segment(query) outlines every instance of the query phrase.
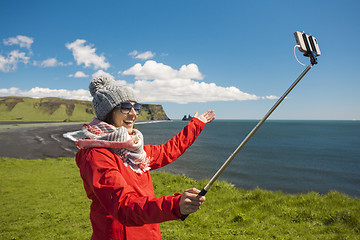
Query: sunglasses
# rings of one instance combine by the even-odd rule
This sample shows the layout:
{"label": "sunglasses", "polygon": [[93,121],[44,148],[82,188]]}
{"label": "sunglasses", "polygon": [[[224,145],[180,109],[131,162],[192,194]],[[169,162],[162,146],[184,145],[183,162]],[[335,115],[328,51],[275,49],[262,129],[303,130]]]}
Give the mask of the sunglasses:
{"label": "sunglasses", "polygon": [[130,113],[130,112],[132,109],[132,107],[135,111],[137,115],[139,115],[141,111],[141,105],[138,103],[132,104],[129,102],[124,102],[119,105],[115,107],[121,110],[120,111],[120,112],[126,114]]}

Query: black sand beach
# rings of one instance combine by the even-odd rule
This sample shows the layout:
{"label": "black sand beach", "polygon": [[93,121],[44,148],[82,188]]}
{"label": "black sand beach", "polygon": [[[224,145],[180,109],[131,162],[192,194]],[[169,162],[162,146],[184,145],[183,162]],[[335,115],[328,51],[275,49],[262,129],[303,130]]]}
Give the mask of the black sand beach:
{"label": "black sand beach", "polygon": [[2,128],[0,132],[0,157],[9,157],[29,159],[39,159],[63,157],[74,157],[77,151],[75,144],[70,140],[63,137],[64,133],[72,131],[80,130],[82,125],[81,123],[63,123],[61,124],[50,125],[42,124],[22,124],[18,126],[7,128]]}

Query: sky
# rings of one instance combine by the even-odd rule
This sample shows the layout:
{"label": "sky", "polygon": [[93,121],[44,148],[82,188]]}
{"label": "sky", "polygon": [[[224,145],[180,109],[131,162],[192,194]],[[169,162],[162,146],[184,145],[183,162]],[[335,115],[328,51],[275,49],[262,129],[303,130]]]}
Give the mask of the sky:
{"label": "sky", "polygon": [[136,1],[105,0],[101,1],[71,1],[67,0],[55,1],[0,0],[0,96],[55,97],[84,100],[92,100],[88,87],[92,78],[103,74],[116,80],[116,84],[132,88],[142,103],[161,104],[170,119],[180,119],[185,115],[204,112],[209,109],[215,110],[217,119],[261,119],[311,62],[295,46],[294,31],[303,31],[317,38],[321,52],[318,61],[272,115],[269,119],[310,120],[360,120],[360,53],[359,49],[360,29],[360,0],[319,1],[303,2],[289,0],[217,1],[210,0]]}

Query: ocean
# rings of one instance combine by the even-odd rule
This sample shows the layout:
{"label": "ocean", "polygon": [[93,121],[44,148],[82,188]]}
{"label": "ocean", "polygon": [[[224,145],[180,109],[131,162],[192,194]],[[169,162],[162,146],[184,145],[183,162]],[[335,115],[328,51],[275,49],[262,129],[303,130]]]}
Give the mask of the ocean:
{"label": "ocean", "polygon": [[[243,148],[219,178],[232,183],[237,187],[245,189],[253,189],[257,187],[263,189],[293,194],[313,191],[324,194],[334,190],[344,193],[352,197],[360,198],[360,121],[321,121],[267,120]],[[196,141],[179,159],[160,170],[183,174],[195,179],[210,179],[258,122],[257,120],[216,120],[206,126]],[[144,134],[145,144],[161,144],[165,143],[186,126],[187,122],[179,120],[144,124],[137,124],[136,127]]]}
{"label": "ocean", "polygon": [[[281,191],[293,194],[314,191],[321,193],[326,193],[332,190],[336,190],[354,197],[360,197],[360,121],[301,121],[267,120],[243,148],[220,177],[220,179],[233,183],[236,187],[247,189],[260,188],[275,191]],[[161,169],[179,174],[183,174],[196,179],[210,179],[258,122],[254,120],[216,120],[206,126],[196,141],[178,160]],[[144,134],[145,144],[162,144],[179,132],[187,123],[183,121],[171,121],[158,123],[137,125],[138,129]]]}

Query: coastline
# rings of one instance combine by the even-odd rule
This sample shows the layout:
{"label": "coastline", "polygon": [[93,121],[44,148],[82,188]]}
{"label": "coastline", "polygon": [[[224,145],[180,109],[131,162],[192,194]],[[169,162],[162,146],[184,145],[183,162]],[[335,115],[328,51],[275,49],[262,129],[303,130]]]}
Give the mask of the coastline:
{"label": "coastline", "polygon": [[75,144],[69,140],[62,137],[63,133],[81,129],[82,123],[73,123],[69,124],[24,124],[20,126],[18,125],[9,126],[3,125],[0,131],[0,139],[2,144],[0,144],[0,157],[8,157],[30,159],[39,159],[65,157],[74,157],[77,151]]}
{"label": "coastline", "polygon": [[[1,142],[0,147],[0,157],[6,157],[30,159],[40,159],[66,157],[74,157],[78,150],[73,139],[65,137],[66,133],[80,131],[84,122],[28,122],[14,123],[6,122],[6,124],[0,124],[0,138]],[[154,120],[152,121],[141,121],[135,123],[137,124],[146,124],[162,122],[172,120]]]}

